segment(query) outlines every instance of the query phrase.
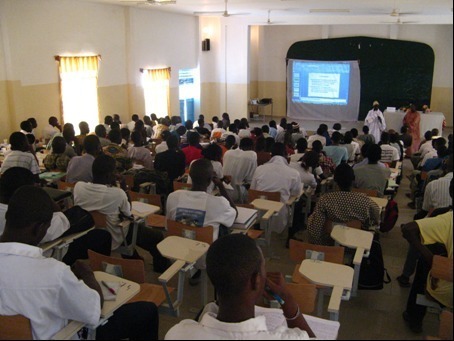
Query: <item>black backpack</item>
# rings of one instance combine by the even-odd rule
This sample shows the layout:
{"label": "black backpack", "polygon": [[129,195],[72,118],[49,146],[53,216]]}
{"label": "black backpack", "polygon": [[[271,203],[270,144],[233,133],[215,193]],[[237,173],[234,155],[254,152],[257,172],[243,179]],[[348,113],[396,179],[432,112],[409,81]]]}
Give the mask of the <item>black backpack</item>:
{"label": "black backpack", "polygon": [[358,289],[365,290],[383,290],[384,284],[388,284],[392,281],[387,271],[384,266],[382,250],[379,238],[379,234],[376,233],[373,240],[369,257],[367,258],[363,258],[360,268],[360,272],[358,285]]}
{"label": "black backpack", "polygon": [[166,172],[162,172],[160,171],[147,169],[143,168],[144,169],[136,170],[132,169],[127,171],[125,174],[132,175],[134,176],[134,187],[131,189],[136,192],[140,192],[140,185],[147,182],[153,182],[156,186],[156,194],[165,195],[169,194],[170,185],[170,181]]}

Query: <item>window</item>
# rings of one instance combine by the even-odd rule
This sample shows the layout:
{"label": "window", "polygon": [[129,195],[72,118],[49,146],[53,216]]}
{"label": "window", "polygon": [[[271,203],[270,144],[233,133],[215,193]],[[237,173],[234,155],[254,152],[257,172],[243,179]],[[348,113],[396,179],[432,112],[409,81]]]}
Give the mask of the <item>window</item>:
{"label": "window", "polygon": [[143,76],[143,82],[145,103],[145,107],[147,115],[155,114],[159,117],[164,117],[169,115],[170,111],[170,84],[171,68],[166,68],[164,69],[141,69]]}
{"label": "window", "polygon": [[59,64],[59,69],[61,89],[61,96],[63,112],[63,121],[66,123],[72,123],[76,128],[81,121],[86,121],[89,125],[91,131],[93,131],[100,121],[99,116],[97,84],[100,56],[73,56],[69,57],[63,56],[57,56],[56,59]]}
{"label": "window", "polygon": [[198,73],[198,69],[184,69],[179,71],[179,89],[180,111],[180,116],[183,121],[190,120],[194,122],[195,118],[195,103],[199,98]]}

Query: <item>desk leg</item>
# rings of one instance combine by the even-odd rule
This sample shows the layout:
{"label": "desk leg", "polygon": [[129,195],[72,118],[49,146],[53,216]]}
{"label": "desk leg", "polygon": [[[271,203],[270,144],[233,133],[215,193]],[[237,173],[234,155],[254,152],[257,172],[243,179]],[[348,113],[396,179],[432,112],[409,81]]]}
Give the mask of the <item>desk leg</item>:
{"label": "desk leg", "polygon": [[355,264],[354,269],[354,274],[352,292],[352,296],[355,297],[358,295],[358,288],[360,269],[360,264]]}
{"label": "desk leg", "polygon": [[201,291],[202,304],[204,308],[206,306],[208,302],[207,291],[207,274],[206,270],[201,270],[201,287],[202,293]]}
{"label": "desk leg", "polygon": [[129,254],[131,257],[134,253],[134,251],[137,243],[137,239],[139,224],[145,220],[141,219],[140,220],[136,220],[134,221],[133,230],[133,234],[131,243],[128,248]]}

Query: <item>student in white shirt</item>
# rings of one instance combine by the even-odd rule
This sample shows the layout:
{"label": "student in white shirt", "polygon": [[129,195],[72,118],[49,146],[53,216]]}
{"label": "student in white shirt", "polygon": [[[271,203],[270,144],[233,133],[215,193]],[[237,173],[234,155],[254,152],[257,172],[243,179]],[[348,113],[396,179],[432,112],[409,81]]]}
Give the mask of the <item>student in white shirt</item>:
{"label": "student in white shirt", "polygon": [[[287,202],[291,196],[295,196],[299,197],[303,188],[299,172],[289,166],[287,159],[287,153],[284,144],[280,143],[275,143],[272,149],[272,158],[268,163],[257,168],[254,174],[250,189],[261,191],[272,192],[281,192],[280,201],[283,203]],[[287,208],[285,204],[278,216],[274,218],[271,225],[271,229],[275,232],[280,233],[284,230],[287,224]]]}
{"label": "student in white shirt", "polygon": [[46,143],[48,143],[53,136],[58,133],[61,133],[62,129],[61,125],[59,123],[57,118],[53,116],[51,116],[48,121],[49,125],[44,128],[42,133]]}
{"label": "student in white shirt", "polygon": [[[184,320],[169,330],[165,337],[166,340],[218,340],[222,339],[253,340],[299,340],[308,339],[315,336],[306,321],[294,299],[285,286],[285,281],[282,274],[272,273],[266,273],[264,258],[260,249],[253,240],[243,234],[234,234],[222,238],[211,245],[207,254],[207,273],[217,293],[217,302],[209,304],[205,309],[199,321],[189,320]],[[268,299],[274,299],[266,292],[265,287],[283,299],[282,310],[256,307],[256,302],[264,296]],[[270,320],[276,323],[271,325]]]}
{"label": "student in white shirt", "polygon": [[[11,199],[6,216],[6,228],[0,239],[0,315],[22,315],[30,320],[33,338],[39,340],[50,339],[71,320],[79,321],[94,327],[99,323],[103,301],[102,291],[89,266],[79,261],[70,268],[63,263],[51,258],[43,257],[42,250],[37,246],[46,234],[52,219],[52,201],[46,192],[40,188],[32,186],[24,186],[16,191]],[[133,339],[144,338],[157,339],[159,319],[156,306],[152,303],[141,302],[125,305],[119,308],[104,326],[97,328],[97,339],[129,338]]]}
{"label": "student in white shirt", "polygon": [[233,198],[235,202],[245,202],[245,197],[247,192],[243,184],[250,184],[257,166],[257,154],[253,151],[254,145],[252,139],[248,138],[243,138],[240,143],[240,148],[228,151],[224,154],[223,163],[223,167],[224,175],[230,176],[232,180],[232,185],[235,189],[235,193]]}
{"label": "student in white shirt", "polygon": [[383,132],[381,136],[381,139],[380,146],[382,150],[381,162],[389,164],[392,167],[398,160],[399,162],[399,154],[397,149],[389,144],[390,142],[390,136],[388,132]]}
{"label": "student in white shirt", "polygon": [[[120,215],[124,217],[131,217],[131,206],[127,195],[124,190],[126,184],[122,181],[123,189],[116,186],[117,177],[115,173],[116,169],[116,162],[112,157],[102,154],[97,157],[93,163],[93,183],[78,182],[74,189],[74,204],[79,206],[88,211],[98,211],[107,216],[107,224],[106,228],[112,236],[112,250],[119,248],[125,239],[130,243],[132,239],[133,228],[123,228],[117,227],[121,220]],[[164,272],[169,265],[169,261],[160,254],[156,246],[163,239],[162,232],[146,228],[147,227],[140,223],[137,238],[137,245],[142,248],[150,252],[153,259],[154,272]],[[135,251],[133,258],[140,258]],[[129,258],[125,254],[122,258]]]}

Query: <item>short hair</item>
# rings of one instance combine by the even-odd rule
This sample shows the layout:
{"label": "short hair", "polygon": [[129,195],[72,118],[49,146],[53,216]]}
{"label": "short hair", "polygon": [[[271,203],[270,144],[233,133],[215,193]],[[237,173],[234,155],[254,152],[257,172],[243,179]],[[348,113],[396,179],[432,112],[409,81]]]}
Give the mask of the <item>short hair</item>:
{"label": "short hair", "polygon": [[240,142],[240,149],[245,150],[252,150],[254,146],[254,143],[252,139],[250,138],[242,138]]}
{"label": "short hair", "polygon": [[129,140],[131,133],[129,129],[127,128],[121,128],[120,131],[122,138],[126,140]]}
{"label": "short hair", "polygon": [[362,130],[364,134],[368,134],[370,130],[368,126],[363,126]]}
{"label": "short hair", "polygon": [[173,134],[172,134],[167,138],[166,143],[169,150],[173,150],[177,149],[179,140],[178,137]]}
{"label": "short hair", "polygon": [[197,145],[200,141],[200,134],[197,132],[189,132],[187,137],[189,145],[193,146]]}
{"label": "short hair", "polygon": [[202,185],[207,185],[211,182],[214,172],[213,166],[210,160],[206,159],[201,159],[194,161],[191,165],[189,174],[192,180],[193,184]]}
{"label": "short hair", "polygon": [[31,132],[33,128],[33,127],[30,121],[26,120],[20,123],[20,128],[25,131],[27,132]]}
{"label": "short hair", "polygon": [[354,128],[353,127],[350,131],[352,135],[353,138],[357,138],[359,134],[358,129]]}
{"label": "short hair", "polygon": [[365,159],[368,155],[368,153],[369,147],[373,144],[369,143],[365,143],[361,148],[361,154]]}
{"label": "short hair", "polygon": [[89,126],[87,122],[83,121],[82,120],[79,124],[79,129],[82,135],[83,131],[85,131],[89,132],[90,130],[89,131]]}
{"label": "short hair", "polygon": [[435,128],[431,130],[432,134],[432,138],[434,136],[438,136],[439,134],[439,129]]}
{"label": "short hair", "polygon": [[202,151],[202,155],[207,159],[213,161],[217,161],[221,160],[222,156],[222,149],[218,144],[214,143],[211,143],[207,148]]}
{"label": "short hair", "polygon": [[340,142],[342,140],[343,136],[341,133],[336,131],[336,132],[333,133],[331,137],[331,140],[336,143]]}
{"label": "short hair", "polygon": [[121,144],[122,140],[122,138],[121,133],[119,129],[113,129],[108,133],[108,137],[110,141],[117,144]]}
{"label": "short hair", "polygon": [[350,131],[347,131],[344,136],[344,144],[351,144],[353,141],[353,137]]}
{"label": "short hair", "polygon": [[382,150],[380,146],[376,144],[370,144],[370,145],[367,150],[367,156],[370,164],[374,164],[378,162],[381,158],[382,152]]}
{"label": "short hair", "polygon": [[66,146],[67,145],[66,141],[63,137],[59,136],[56,136],[52,141],[52,152],[55,154],[61,154],[65,152]]}
{"label": "short hair", "polygon": [[314,151],[310,151],[306,153],[305,153],[301,160],[302,161],[301,166],[307,170],[309,167],[316,168],[319,164],[319,153],[318,153]]}
{"label": "short hair", "polygon": [[113,121],[110,125],[111,130],[115,129],[120,130],[120,123],[116,121]]}
{"label": "short hair", "polygon": [[432,131],[429,130],[425,132],[424,136],[426,140],[427,141],[432,140]]}
{"label": "short hair", "polygon": [[287,153],[285,145],[282,143],[276,142],[273,146],[271,150],[272,157],[277,156],[287,157]]}
{"label": "short hair", "polygon": [[338,131],[342,129],[342,125],[340,123],[336,123],[333,125],[333,129],[335,130],[339,130]]}
{"label": "short hair", "polygon": [[57,117],[53,116],[51,116],[50,118],[49,116],[48,123],[52,125],[57,123],[58,121]]}
{"label": "short hair", "polygon": [[173,134],[170,131],[166,130],[164,131],[162,131],[161,136],[161,137],[163,141],[167,141],[167,139]]}
{"label": "short hair", "polygon": [[116,162],[114,158],[105,154],[99,154],[101,155],[97,156],[93,163],[92,168],[93,177],[94,179],[98,178],[102,178],[108,175],[109,174],[114,173],[116,169]]}
{"label": "short hair", "polygon": [[9,141],[11,145],[11,149],[14,150],[24,151],[26,148],[28,144],[27,138],[26,137],[23,133],[19,132],[15,132],[11,134],[9,138]]}
{"label": "short hair", "polygon": [[140,147],[143,146],[143,142],[144,144],[142,133],[140,131],[134,130],[131,135],[131,139],[136,147]]}
{"label": "short hair", "polygon": [[283,128],[285,128],[287,124],[287,120],[284,116],[284,118],[281,118],[280,122],[280,126]]}
{"label": "short hair", "polygon": [[262,128],[261,127],[263,133],[267,133],[267,135],[270,131],[269,126],[267,125],[263,125]]}
{"label": "short hair", "polygon": [[106,124],[110,125],[113,121],[113,117],[109,115],[108,115],[106,116],[105,116],[104,120],[104,124]]}
{"label": "short hair", "polygon": [[8,169],[4,172],[0,178],[0,195],[2,203],[7,204],[13,195],[15,191],[21,187],[28,185],[33,185],[35,180],[33,173],[29,170],[25,168],[21,167],[13,167]]}
{"label": "short hair", "polygon": [[68,142],[69,142],[73,140],[75,136],[75,131],[73,126],[71,125],[65,125],[63,129],[62,136],[63,134],[64,139]]}
{"label": "short hair", "polygon": [[238,131],[237,126],[234,124],[230,124],[228,128],[230,132],[237,133]]}
{"label": "short hair", "polygon": [[384,144],[388,144],[390,140],[390,136],[388,132],[382,132],[381,137],[381,143]]}
{"label": "short hair", "polygon": [[215,115],[212,119],[212,120],[214,123],[218,123],[219,122],[219,118],[216,116]]}
{"label": "short hair", "polygon": [[33,117],[29,118],[28,117],[28,121],[32,124],[32,128],[36,128],[37,126],[37,122],[35,118]]}
{"label": "short hair", "polygon": [[227,148],[230,148],[236,144],[236,140],[235,136],[231,135],[228,135],[225,140],[225,144]]}
{"label": "short hair", "polygon": [[95,126],[95,134],[99,137],[105,138],[107,133],[107,131],[104,125],[102,124]]}
{"label": "short hair", "polygon": [[317,140],[315,140],[312,144],[312,149],[315,151],[319,153],[323,150],[323,145],[321,141]]}
{"label": "short hair", "polygon": [[189,120],[188,119],[185,123],[185,128],[188,130],[192,130],[193,128],[193,121]]}
{"label": "short hair", "polygon": [[8,229],[15,229],[19,230],[32,224],[50,223],[53,215],[53,211],[54,203],[48,194],[41,188],[31,185],[27,185],[19,188],[13,195],[9,201],[8,208],[5,216],[6,220],[6,225]]}
{"label": "short hair", "polygon": [[306,139],[305,138],[301,138],[297,140],[296,147],[298,151],[299,152],[301,153],[305,151],[308,147],[308,143]]}
{"label": "short hair", "polygon": [[133,114],[132,117],[132,121],[137,122],[135,121],[139,120],[139,116],[137,114]]}
{"label": "short hair", "polygon": [[277,127],[276,122],[277,121],[272,120],[269,122],[269,126],[275,128]]}
{"label": "short hair", "polygon": [[206,258],[207,272],[209,278],[218,294],[225,297],[232,297],[238,295],[243,291],[251,277],[260,273],[263,260],[263,257],[254,240],[242,234],[231,234],[215,241],[208,250]]}
{"label": "short hair", "polygon": [[267,139],[266,137],[265,143],[266,141],[265,151],[271,153],[271,151],[273,147],[276,142],[274,138],[272,137],[268,137]]}
{"label": "short hair", "polygon": [[179,136],[182,136],[186,134],[187,130],[185,126],[181,125],[176,129],[176,133],[177,132]]}
{"label": "short hair", "polygon": [[317,130],[316,134],[322,136],[323,136],[324,132],[324,129],[321,127],[320,126]]}
{"label": "short hair", "polygon": [[341,189],[347,189],[351,187],[355,179],[355,175],[353,169],[347,163],[343,163],[336,167],[334,174],[334,180]]}
{"label": "short hair", "polygon": [[94,135],[90,135],[86,136],[83,143],[84,147],[84,149],[88,154],[92,154],[92,155],[99,151],[101,147],[101,144],[99,139],[98,136]]}

